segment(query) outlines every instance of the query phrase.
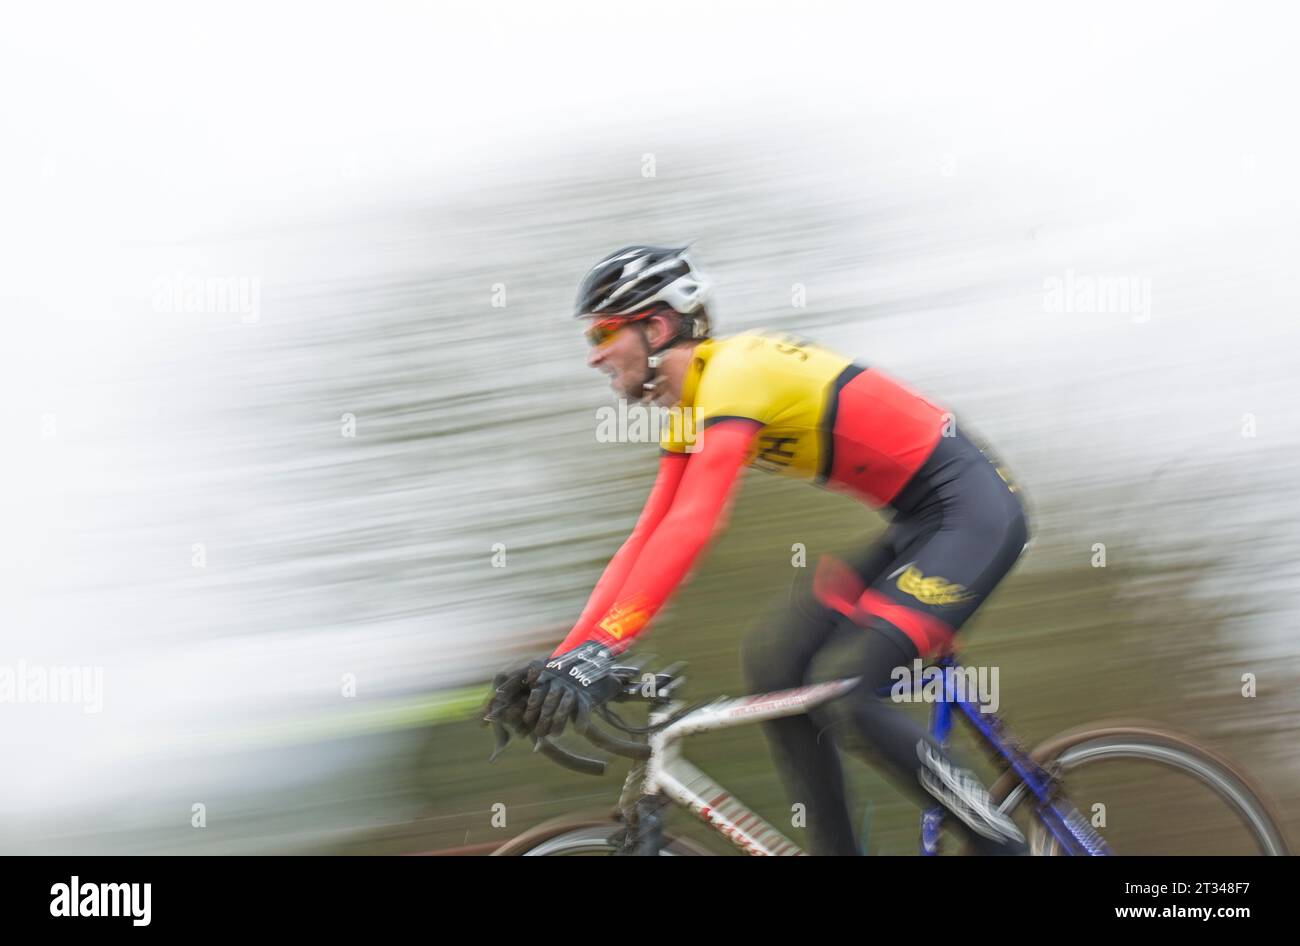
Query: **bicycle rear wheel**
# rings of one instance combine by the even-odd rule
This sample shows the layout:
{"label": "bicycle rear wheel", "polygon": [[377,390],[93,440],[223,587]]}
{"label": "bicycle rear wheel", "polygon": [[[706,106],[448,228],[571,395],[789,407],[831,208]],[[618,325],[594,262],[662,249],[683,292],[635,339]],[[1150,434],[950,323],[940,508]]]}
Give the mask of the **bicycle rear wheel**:
{"label": "bicycle rear wheel", "polygon": [[[1090,812],[1071,787],[1085,776],[1090,779],[1100,764],[1121,761],[1153,765],[1212,793],[1224,815],[1216,821],[1230,821],[1234,815],[1244,835],[1240,841],[1262,855],[1288,855],[1289,847],[1279,818],[1261,793],[1233,763],[1181,735],[1153,726],[1120,723],[1094,725],[1060,734],[1037,747],[1031,755],[1041,766],[1055,766],[1066,790],[1086,818]],[[1027,799],[1032,806],[1035,797],[1013,771],[1009,771],[991,787],[990,796],[1004,813],[1011,814]],[[1049,855],[1062,854],[1059,844],[1036,818],[1031,825],[1029,841],[1032,853]],[[1195,835],[1198,822],[1176,826],[1183,835]],[[1122,850],[1115,853],[1149,853],[1135,850]],[[1105,827],[1098,830],[1107,837]],[[1207,850],[1198,853],[1221,853]]]}

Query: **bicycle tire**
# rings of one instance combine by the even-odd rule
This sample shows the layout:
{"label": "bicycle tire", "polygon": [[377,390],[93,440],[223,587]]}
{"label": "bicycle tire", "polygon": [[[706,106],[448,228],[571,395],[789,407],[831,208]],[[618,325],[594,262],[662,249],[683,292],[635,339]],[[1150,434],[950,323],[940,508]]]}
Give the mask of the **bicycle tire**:
{"label": "bicycle tire", "polygon": [[[489,856],[547,856],[589,854],[612,854],[619,846],[610,838],[624,829],[624,824],[611,818],[589,819],[562,817],[534,827],[507,842]],[[660,852],[661,856],[713,856],[712,852],[687,839],[666,835],[664,847]]]}
{"label": "bicycle tire", "polygon": [[[1046,740],[1030,753],[1039,765],[1057,764],[1068,785],[1068,773],[1090,763],[1128,759],[1158,763],[1186,773],[1217,794],[1235,812],[1253,838],[1262,855],[1287,856],[1290,848],[1282,824],[1270,802],[1236,764],[1187,737],[1156,725],[1109,721],[1069,730]],[[1011,814],[1031,793],[1010,769],[991,788],[990,797],[1004,813]],[[1059,854],[1059,846],[1035,818],[1029,843],[1034,853]]]}

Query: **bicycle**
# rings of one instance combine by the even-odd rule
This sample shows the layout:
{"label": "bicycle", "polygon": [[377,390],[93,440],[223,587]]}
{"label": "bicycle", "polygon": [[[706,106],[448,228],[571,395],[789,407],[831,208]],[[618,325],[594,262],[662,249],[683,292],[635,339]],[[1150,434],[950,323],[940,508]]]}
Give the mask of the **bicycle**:
{"label": "bicycle", "polygon": [[[543,856],[604,853],[630,855],[696,855],[713,853],[693,842],[663,832],[663,813],[670,803],[686,808],[741,850],[752,855],[799,855],[805,852],[681,755],[685,736],[807,712],[847,692],[859,683],[855,677],[740,698],[724,697],[687,707],[673,696],[685,680],[681,664],[642,678],[638,665],[613,668],[623,688],[616,702],[642,701],[651,705],[647,727],[626,724],[609,706],[599,714],[621,737],[590,722],[580,730],[599,749],[634,760],[611,820],[559,819],[533,828],[494,851],[493,855]],[[991,799],[1008,818],[1023,805],[1032,805],[1029,847],[1037,855],[1109,855],[1114,853],[1100,832],[1070,801],[1064,790],[1065,776],[1092,763],[1124,759],[1154,762],[1189,776],[1212,791],[1238,816],[1261,854],[1288,855],[1286,837],[1268,803],[1233,764],[1186,737],[1154,726],[1125,723],[1099,724],[1062,733],[1029,752],[1007,733],[1001,719],[960,694],[962,669],[950,653],[931,665],[941,676],[912,681],[912,689],[942,681],[930,718],[930,733],[945,746],[958,715],[966,719],[986,747],[1007,766],[990,791]],[[578,755],[543,737],[534,748],[558,764],[584,774],[603,775],[608,762]],[[920,853],[930,856],[941,854],[941,833],[947,812],[936,805],[922,812]],[[490,720],[497,730],[496,759],[510,736],[499,722]]]}

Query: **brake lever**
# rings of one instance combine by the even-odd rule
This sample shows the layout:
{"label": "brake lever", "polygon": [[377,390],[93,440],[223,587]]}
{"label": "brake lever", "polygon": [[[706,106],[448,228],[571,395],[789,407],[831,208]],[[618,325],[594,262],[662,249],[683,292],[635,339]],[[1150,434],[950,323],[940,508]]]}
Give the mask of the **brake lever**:
{"label": "brake lever", "polygon": [[490,721],[493,728],[496,744],[494,749],[489,758],[489,763],[494,763],[502,754],[506,748],[510,740],[509,732],[503,724],[497,718],[492,718]]}

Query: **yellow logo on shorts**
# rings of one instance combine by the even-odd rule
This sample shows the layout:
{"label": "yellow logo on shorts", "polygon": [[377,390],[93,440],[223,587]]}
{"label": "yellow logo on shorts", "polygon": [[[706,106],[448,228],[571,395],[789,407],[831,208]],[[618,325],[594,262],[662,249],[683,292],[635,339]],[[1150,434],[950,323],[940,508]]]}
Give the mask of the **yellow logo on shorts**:
{"label": "yellow logo on shorts", "polygon": [[897,587],[906,594],[913,596],[924,604],[939,606],[953,605],[973,599],[975,595],[967,592],[964,586],[950,582],[940,576],[926,577],[916,566],[908,566],[898,578]]}

